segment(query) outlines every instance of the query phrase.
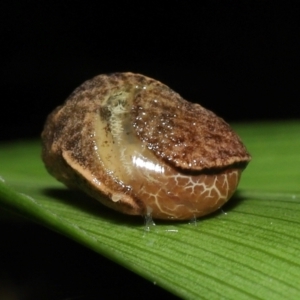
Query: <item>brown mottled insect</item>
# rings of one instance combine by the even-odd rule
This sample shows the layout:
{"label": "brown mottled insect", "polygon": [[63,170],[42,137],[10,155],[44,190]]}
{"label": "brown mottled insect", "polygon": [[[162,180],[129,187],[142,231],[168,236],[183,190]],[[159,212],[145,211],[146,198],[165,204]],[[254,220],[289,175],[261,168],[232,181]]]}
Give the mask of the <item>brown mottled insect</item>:
{"label": "brown mottled insect", "polygon": [[220,208],[232,195],[237,188],[242,171],[251,158],[240,139],[223,119],[199,105],[188,102],[168,87],[160,82],[142,75],[129,73],[116,73],[109,75],[100,75],[84,83],[73,92],[63,105],[56,108],[48,117],[42,136],[43,146],[42,157],[48,172],[69,187],[82,190],[105,205],[123,213],[134,215],[145,215],[147,211],[152,211],[153,218],[181,220],[204,216]]}

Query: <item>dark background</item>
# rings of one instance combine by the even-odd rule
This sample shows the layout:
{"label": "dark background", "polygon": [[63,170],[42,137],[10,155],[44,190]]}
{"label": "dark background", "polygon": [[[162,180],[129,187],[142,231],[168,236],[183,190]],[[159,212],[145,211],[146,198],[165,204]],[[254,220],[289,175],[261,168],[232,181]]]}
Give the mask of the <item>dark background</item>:
{"label": "dark background", "polygon": [[[1,68],[1,79],[0,142],[18,139],[37,138],[41,132],[46,115],[56,106],[62,103],[72,90],[84,81],[98,74],[120,71],[138,72],[157,79],[168,85],[188,100],[199,103],[214,111],[228,121],[252,122],[258,120],[299,119],[299,66],[300,40],[299,21],[300,11],[298,2],[284,1],[280,4],[270,1],[203,1],[196,4],[173,0],[166,4],[153,1],[143,2],[89,1],[4,1],[0,4]],[[0,276],[17,290],[29,285],[31,290],[40,291],[37,287],[43,287],[44,294],[39,299],[65,299],[70,296],[94,294],[99,295],[109,287],[119,295],[143,291],[154,297],[157,293],[166,299],[169,295],[162,290],[78,245],[44,229],[31,225],[5,223],[1,228],[4,243],[0,245],[1,260],[5,262],[0,270]]]}
{"label": "dark background", "polygon": [[72,0],[55,3],[47,1],[6,1],[2,1],[0,11],[2,24],[0,29],[2,57],[1,70],[1,129],[0,136],[2,140],[39,136],[46,116],[54,107],[62,103],[72,90],[84,81],[98,74],[119,71],[127,71],[138,72],[157,79],[168,85],[188,100],[199,103],[220,115],[228,121],[244,121],[298,118],[300,50],[299,19],[300,13],[298,1],[279,4],[274,1],[207,1],[185,4],[181,1],[164,4],[153,1],[135,3],[130,1],[93,2]]}

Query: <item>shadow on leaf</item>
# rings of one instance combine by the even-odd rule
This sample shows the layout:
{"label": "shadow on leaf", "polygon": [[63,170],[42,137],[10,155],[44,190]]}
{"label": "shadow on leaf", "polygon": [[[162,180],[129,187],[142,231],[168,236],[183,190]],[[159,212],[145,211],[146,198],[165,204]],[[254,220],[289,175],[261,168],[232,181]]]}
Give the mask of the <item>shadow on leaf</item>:
{"label": "shadow on leaf", "polygon": [[143,226],[143,218],[140,216],[133,216],[122,214],[118,212],[106,207],[96,200],[90,197],[84,193],[80,191],[71,190],[64,188],[47,188],[42,190],[42,193],[48,197],[50,197],[64,204],[77,210],[82,211],[89,214],[94,218],[100,218],[109,222],[116,224],[134,226]]}
{"label": "shadow on leaf", "polygon": [[[126,225],[131,226],[137,227],[143,226],[144,222],[143,217],[139,216],[134,216],[126,215],[108,208],[84,193],[80,191],[76,191],[63,188],[47,188],[42,190],[42,193],[66,205],[89,214],[94,218],[100,218],[114,224]],[[233,196],[222,208],[211,214],[198,219],[198,221],[209,220],[221,215],[223,213],[229,213],[242,203],[246,199],[237,191]],[[156,224],[172,225],[179,224],[185,224],[194,220],[185,221],[159,220],[155,220]]]}
{"label": "shadow on leaf", "polygon": [[222,208],[223,211],[227,213],[229,213],[233,210],[239,206],[245,201],[247,200],[247,197],[243,196],[243,192],[239,190],[235,192],[235,193]]}

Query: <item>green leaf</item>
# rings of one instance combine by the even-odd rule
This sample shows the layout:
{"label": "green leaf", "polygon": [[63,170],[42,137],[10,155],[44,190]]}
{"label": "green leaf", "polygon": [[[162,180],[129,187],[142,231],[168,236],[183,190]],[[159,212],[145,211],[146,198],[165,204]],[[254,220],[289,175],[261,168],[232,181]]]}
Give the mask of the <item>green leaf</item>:
{"label": "green leaf", "polygon": [[159,222],[146,231],[143,218],[126,216],[110,210],[84,195],[67,189],[46,173],[40,158],[40,146],[38,142],[19,142],[0,146],[0,204],[3,209],[20,214],[71,238],[183,298],[194,299],[299,299],[300,295],[300,204],[300,122],[289,122],[241,124],[234,126],[254,158],[244,173],[237,193],[221,211],[195,222],[170,223]]}

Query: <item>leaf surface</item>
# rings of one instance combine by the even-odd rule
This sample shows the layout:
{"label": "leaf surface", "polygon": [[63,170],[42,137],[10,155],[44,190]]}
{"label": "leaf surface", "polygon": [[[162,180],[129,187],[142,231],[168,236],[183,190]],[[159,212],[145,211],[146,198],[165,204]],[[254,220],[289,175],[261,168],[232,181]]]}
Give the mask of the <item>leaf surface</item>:
{"label": "leaf surface", "polygon": [[300,145],[300,122],[289,122],[238,124],[233,127],[238,132],[253,158],[244,173],[238,190],[222,211],[197,221],[174,223],[158,222],[147,231],[142,218],[126,216],[110,210],[81,193],[70,191],[46,173],[40,158],[40,144],[36,142],[18,142],[0,145],[0,206],[5,209],[22,215],[64,235],[86,246],[181,297],[189,299],[300,299],[300,293]]}

